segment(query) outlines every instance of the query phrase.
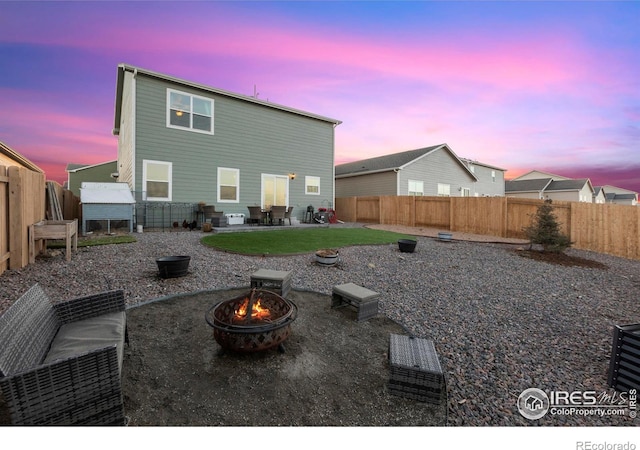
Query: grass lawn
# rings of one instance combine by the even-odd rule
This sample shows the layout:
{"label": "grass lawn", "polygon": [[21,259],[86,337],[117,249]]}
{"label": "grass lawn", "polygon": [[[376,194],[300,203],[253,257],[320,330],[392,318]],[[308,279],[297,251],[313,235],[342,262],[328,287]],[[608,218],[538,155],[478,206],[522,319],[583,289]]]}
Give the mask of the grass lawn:
{"label": "grass lawn", "polygon": [[232,232],[215,234],[202,238],[202,244],[218,249],[236,253],[254,255],[276,255],[299,254],[307,253],[326,248],[338,248],[355,245],[368,245],[396,243],[398,239],[413,238],[404,234],[365,228],[332,228],[297,229],[290,229],[248,232]]}

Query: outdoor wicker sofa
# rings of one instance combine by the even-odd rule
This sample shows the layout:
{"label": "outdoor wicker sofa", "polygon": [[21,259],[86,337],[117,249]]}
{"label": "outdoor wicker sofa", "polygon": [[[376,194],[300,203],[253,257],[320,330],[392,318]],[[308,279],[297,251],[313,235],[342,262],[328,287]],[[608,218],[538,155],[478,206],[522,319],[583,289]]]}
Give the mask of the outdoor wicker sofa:
{"label": "outdoor wicker sofa", "polygon": [[51,302],[40,286],[36,284],[7,309],[0,319],[0,391],[8,408],[12,424],[17,425],[124,425],[125,421],[121,383],[121,371],[126,337],[126,318],[124,294],[122,290],[115,290],[55,303]]}

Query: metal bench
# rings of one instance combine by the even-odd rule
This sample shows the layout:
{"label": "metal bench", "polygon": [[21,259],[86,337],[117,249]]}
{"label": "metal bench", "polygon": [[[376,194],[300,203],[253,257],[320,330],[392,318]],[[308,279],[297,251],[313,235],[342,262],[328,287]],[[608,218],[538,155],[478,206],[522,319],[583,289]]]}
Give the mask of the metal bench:
{"label": "metal bench", "polygon": [[0,318],[0,390],[8,408],[12,423],[16,425],[124,425],[125,421],[121,383],[121,372],[126,336],[126,320],[124,295],[121,289],[55,303],[51,302],[40,286],[36,284],[8,308]]}
{"label": "metal bench", "polygon": [[359,321],[368,319],[378,314],[378,301],[380,294],[378,293],[353,283],[347,283],[340,285],[334,286],[332,293],[332,302],[331,307],[335,308],[343,306],[350,305],[357,309],[357,320]]}

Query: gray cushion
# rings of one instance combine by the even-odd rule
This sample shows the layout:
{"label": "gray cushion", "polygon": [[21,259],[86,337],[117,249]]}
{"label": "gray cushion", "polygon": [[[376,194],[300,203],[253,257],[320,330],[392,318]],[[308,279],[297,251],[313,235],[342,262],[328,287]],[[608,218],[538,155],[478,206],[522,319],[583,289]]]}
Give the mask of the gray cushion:
{"label": "gray cushion", "polygon": [[56,360],[69,358],[84,353],[113,345],[117,346],[119,368],[121,369],[123,360],[126,320],[126,315],[124,311],[119,311],[75,322],[62,325],[53,341],[44,363],[49,363]]}

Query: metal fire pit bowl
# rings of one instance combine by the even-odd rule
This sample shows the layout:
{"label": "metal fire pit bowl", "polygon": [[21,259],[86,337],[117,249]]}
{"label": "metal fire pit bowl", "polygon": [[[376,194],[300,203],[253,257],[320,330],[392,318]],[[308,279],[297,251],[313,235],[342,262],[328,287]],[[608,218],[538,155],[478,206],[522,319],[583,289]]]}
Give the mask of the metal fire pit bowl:
{"label": "metal fire pit bowl", "polygon": [[[205,320],[214,330],[213,334],[216,341],[223,349],[242,353],[257,352],[277,347],[280,351],[284,352],[283,342],[288,338],[291,333],[290,325],[296,319],[298,310],[297,305],[273,292],[265,290],[252,289],[249,293],[218,303],[205,313]],[[269,309],[271,314],[268,320],[245,318],[240,320],[236,316],[236,312],[247,299],[249,299],[249,309],[260,300],[262,306]]]}

